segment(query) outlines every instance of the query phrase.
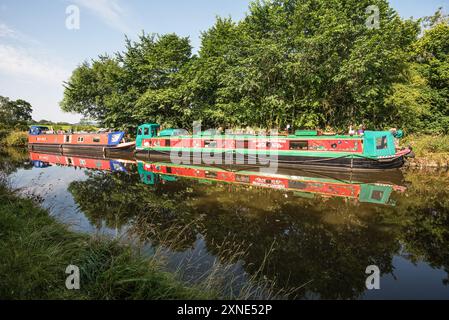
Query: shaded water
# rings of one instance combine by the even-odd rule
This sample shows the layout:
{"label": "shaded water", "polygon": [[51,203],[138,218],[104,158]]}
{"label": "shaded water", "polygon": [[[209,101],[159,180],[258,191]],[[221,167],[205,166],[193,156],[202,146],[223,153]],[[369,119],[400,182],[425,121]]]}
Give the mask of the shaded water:
{"label": "shaded water", "polygon": [[[226,168],[180,167],[169,164],[105,159],[89,156],[67,156],[51,154],[29,154],[24,150],[1,150],[0,170],[8,174],[13,187],[42,198],[42,205],[61,221],[70,224],[72,230],[138,240],[150,251],[163,244],[167,256],[169,268],[182,270],[186,280],[194,280],[206,272],[217,259],[224,262],[234,257],[236,252],[244,251],[228,271],[245,279],[256,273],[273,282],[276,289],[300,288],[295,291],[295,298],[380,299],[396,298],[449,299],[449,172],[398,171],[382,174],[356,175],[290,170],[281,170],[274,175],[265,174],[256,168]],[[365,269],[371,265],[377,265],[381,271],[380,290],[367,290]],[[236,281],[234,285],[238,287],[241,281]]]}

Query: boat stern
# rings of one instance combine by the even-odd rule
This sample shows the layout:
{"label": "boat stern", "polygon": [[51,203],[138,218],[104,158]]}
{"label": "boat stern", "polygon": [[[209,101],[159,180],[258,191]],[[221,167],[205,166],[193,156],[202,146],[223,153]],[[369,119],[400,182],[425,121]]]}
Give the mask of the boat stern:
{"label": "boat stern", "polygon": [[119,131],[118,132],[114,132],[108,133],[108,145],[111,146],[116,146],[120,144],[125,135],[125,132]]}

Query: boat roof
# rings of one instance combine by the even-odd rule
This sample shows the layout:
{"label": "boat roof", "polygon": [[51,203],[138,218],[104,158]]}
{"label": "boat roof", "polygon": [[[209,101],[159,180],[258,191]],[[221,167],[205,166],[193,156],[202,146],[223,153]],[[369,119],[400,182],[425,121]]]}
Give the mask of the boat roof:
{"label": "boat roof", "polygon": [[[188,135],[176,136],[176,138],[183,139],[197,138],[200,139],[269,139],[273,138],[284,139],[309,140],[313,140],[320,139],[324,140],[331,139],[354,139],[359,140],[364,138],[360,135],[353,135],[355,136],[347,135],[319,135],[315,136],[307,135],[302,136],[292,135],[285,136],[281,135],[277,136],[266,136],[243,134],[245,135],[239,134],[231,135],[227,134],[223,135],[209,135],[197,134],[195,135]],[[153,138],[166,138],[166,136],[159,136]]]}

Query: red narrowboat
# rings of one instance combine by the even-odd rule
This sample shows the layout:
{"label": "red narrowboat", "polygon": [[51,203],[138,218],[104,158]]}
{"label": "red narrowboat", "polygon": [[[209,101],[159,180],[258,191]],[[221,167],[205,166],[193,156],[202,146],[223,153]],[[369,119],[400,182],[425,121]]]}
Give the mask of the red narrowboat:
{"label": "red narrowboat", "polygon": [[117,150],[133,148],[136,144],[133,142],[126,143],[124,139],[125,135],[124,131],[108,132],[86,133],[75,133],[55,132],[47,127],[39,126],[32,126],[29,131],[28,142],[29,146],[32,150],[53,148],[66,149],[72,149],[72,148],[93,150],[97,149],[104,150]]}

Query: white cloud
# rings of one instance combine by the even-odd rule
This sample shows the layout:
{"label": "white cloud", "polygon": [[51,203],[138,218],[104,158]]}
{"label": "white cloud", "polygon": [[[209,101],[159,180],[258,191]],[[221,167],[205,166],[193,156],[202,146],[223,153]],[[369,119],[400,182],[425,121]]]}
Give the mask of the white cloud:
{"label": "white cloud", "polygon": [[68,78],[68,73],[62,68],[49,61],[47,61],[29,53],[27,50],[9,45],[0,44],[0,74],[6,74],[10,76],[32,78],[31,80],[38,80],[45,81],[49,83],[57,83],[61,84],[64,80]]}
{"label": "white cloud", "polygon": [[101,18],[105,23],[114,28],[124,33],[130,33],[132,29],[130,27],[126,21],[128,15],[125,9],[119,4],[119,0],[71,0],[76,4],[87,9],[95,15]]}
{"label": "white cloud", "polygon": [[9,27],[5,24],[4,23],[0,23],[0,37],[6,38],[17,39],[19,38],[19,33]]}
{"label": "white cloud", "polygon": [[9,40],[22,42],[26,43],[30,45],[40,45],[40,43],[36,40],[16,30],[1,22],[0,23],[0,38],[3,38]]}
{"label": "white cloud", "polygon": [[47,49],[40,42],[29,36],[8,26],[0,21],[0,95],[9,97],[14,100],[20,99],[24,99],[32,104],[33,108],[33,118],[38,119],[48,119],[54,121],[78,122],[81,116],[62,112],[59,107],[58,103],[62,98],[62,93],[63,89],[62,82],[68,78],[70,74],[63,66],[63,60],[49,53]]}

